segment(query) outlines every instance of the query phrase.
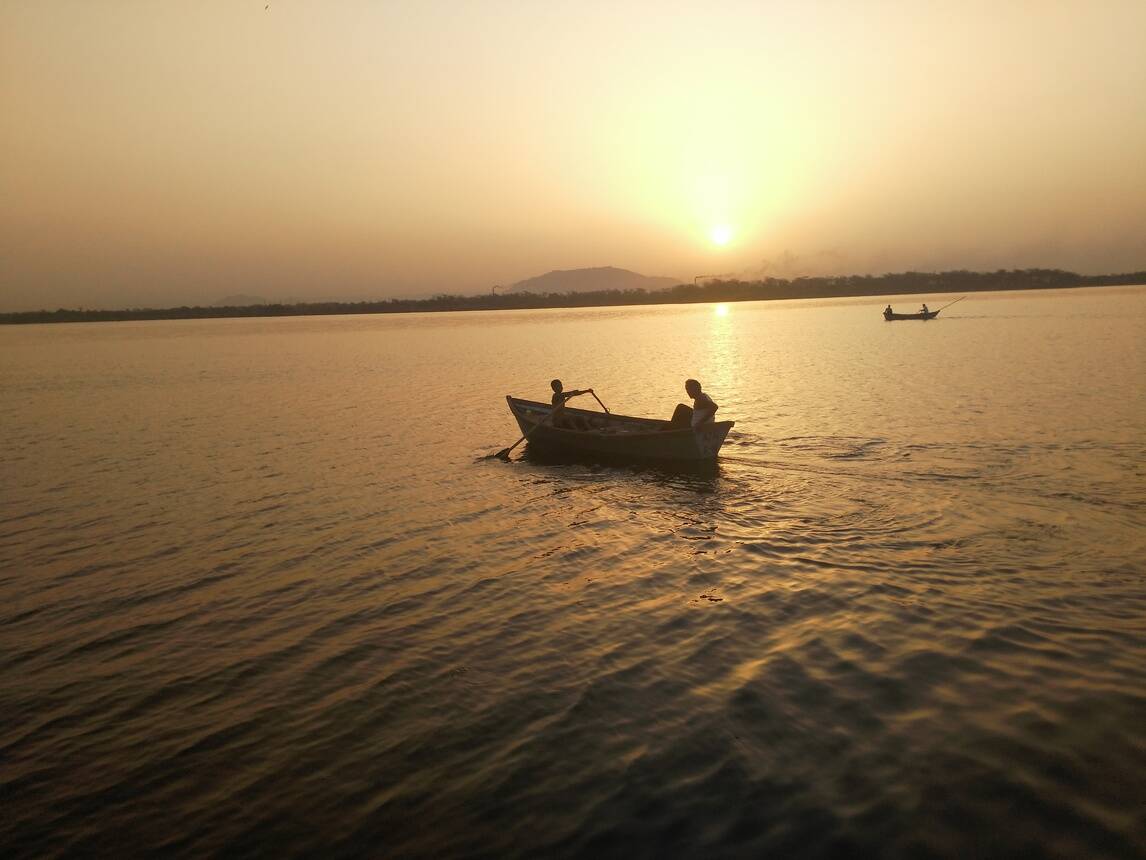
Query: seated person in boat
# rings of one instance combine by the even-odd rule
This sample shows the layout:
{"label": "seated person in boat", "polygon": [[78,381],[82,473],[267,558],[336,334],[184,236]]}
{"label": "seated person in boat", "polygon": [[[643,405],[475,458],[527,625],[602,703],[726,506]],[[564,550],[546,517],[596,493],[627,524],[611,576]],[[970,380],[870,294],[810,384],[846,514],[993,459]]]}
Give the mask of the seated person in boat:
{"label": "seated person in boat", "polygon": [[890,304],[888,304],[883,313],[885,317],[890,317],[894,313]]}
{"label": "seated person in boat", "polygon": [[923,303],[921,308],[921,312],[925,315],[929,313],[928,306],[924,303]]}
{"label": "seated person in boat", "polygon": [[695,429],[714,422],[715,413],[719,407],[702,389],[701,385],[696,379],[688,379],[685,383],[685,391],[693,400],[692,407],[682,404],[678,404],[671,420],[671,424],[678,426],[688,425]]}
{"label": "seated person in boat", "polygon": [[564,391],[563,384],[560,379],[552,379],[551,386],[553,393],[551,401],[554,408],[553,426],[577,430],[585,430],[592,429],[588,421],[580,417],[565,414],[564,409],[566,402],[573,397],[591,393],[592,389]]}

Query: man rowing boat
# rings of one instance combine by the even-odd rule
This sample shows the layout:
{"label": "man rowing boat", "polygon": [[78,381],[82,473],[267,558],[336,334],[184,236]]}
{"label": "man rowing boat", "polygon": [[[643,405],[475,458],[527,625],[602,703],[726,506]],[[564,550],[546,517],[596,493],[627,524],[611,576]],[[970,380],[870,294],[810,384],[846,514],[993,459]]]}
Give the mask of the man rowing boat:
{"label": "man rowing boat", "polygon": [[553,379],[551,382],[551,387],[553,391],[551,402],[554,407],[560,407],[565,405],[566,401],[576,396],[583,395],[587,393],[591,393],[592,389],[565,391],[563,389],[563,384],[560,379]]}
{"label": "man rowing boat", "polygon": [[564,391],[563,384],[560,379],[553,379],[550,384],[553,391],[551,402],[554,408],[552,421],[553,426],[576,430],[590,430],[591,426],[588,420],[579,416],[570,415],[565,412],[566,402],[571,398],[589,393],[594,393],[592,389]]}

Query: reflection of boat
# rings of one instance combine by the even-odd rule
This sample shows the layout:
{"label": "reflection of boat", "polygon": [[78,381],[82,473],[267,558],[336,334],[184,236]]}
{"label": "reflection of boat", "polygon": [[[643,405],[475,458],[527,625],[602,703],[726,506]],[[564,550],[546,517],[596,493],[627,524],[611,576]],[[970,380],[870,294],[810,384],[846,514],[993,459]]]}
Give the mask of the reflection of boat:
{"label": "reflection of boat", "polygon": [[550,418],[553,408],[550,404],[525,400],[507,396],[507,402],[523,434],[528,436],[529,446],[544,450],[594,453],[617,457],[662,460],[711,460],[715,458],[734,422],[730,421],[714,422],[695,429],[675,425],[666,420],[633,417],[566,407],[556,418],[556,427]]}
{"label": "reflection of boat", "polygon": [[940,312],[940,310],[930,311],[926,313],[920,312],[912,314],[904,314],[892,312],[885,310],[882,315],[886,321],[909,320],[925,320],[934,319]]}
{"label": "reflection of boat", "polygon": [[681,489],[695,489],[699,491],[711,491],[721,474],[721,458],[702,460],[675,460],[640,458],[583,451],[532,447],[525,445],[522,451],[521,461],[548,469],[594,469],[601,466],[606,466],[632,477],[639,477],[641,481]]}

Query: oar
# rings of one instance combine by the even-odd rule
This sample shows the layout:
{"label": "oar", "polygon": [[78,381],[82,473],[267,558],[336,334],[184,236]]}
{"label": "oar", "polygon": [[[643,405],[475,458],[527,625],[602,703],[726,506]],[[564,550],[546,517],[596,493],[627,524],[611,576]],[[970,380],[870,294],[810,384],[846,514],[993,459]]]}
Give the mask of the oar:
{"label": "oar", "polygon": [[968,296],[963,296],[934,311],[934,313],[938,313],[942,310],[966,298]]}
{"label": "oar", "polygon": [[554,416],[560,407],[555,408],[511,446],[507,448],[503,449],[493,456],[508,461],[510,453],[545,423],[550,417]]}
{"label": "oar", "polygon": [[[564,408],[564,403],[560,406],[555,408],[539,422],[511,446],[505,449],[503,449],[493,456],[507,461],[512,450],[525,441],[551,417],[555,415],[559,409]],[[592,389],[588,389],[607,414],[609,414],[609,410]]]}

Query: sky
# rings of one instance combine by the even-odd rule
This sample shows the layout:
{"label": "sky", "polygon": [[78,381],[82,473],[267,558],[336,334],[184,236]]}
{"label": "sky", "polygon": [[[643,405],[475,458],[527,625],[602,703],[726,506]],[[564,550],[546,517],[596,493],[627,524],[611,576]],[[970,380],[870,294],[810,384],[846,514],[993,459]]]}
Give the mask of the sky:
{"label": "sky", "polygon": [[1146,270],[1146,3],[1141,0],[709,2],[560,0],[503,2],[236,0],[0,0],[0,309],[161,306],[212,302],[237,293],[277,300],[364,299],[481,292],[555,269],[611,265],[687,281],[699,274],[795,276],[924,270],[1058,267],[1089,273]]}

